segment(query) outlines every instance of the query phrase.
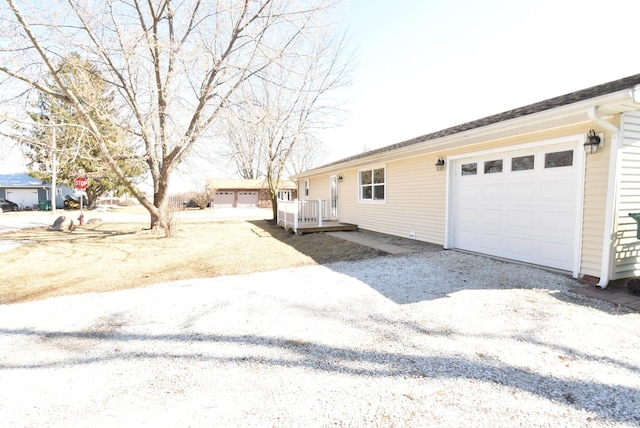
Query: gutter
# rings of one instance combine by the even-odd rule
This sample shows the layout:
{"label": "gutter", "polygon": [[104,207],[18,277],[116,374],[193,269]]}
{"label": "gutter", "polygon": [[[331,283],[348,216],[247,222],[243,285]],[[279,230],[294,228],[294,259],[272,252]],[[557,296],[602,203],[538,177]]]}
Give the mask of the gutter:
{"label": "gutter", "polygon": [[621,132],[619,128],[602,118],[598,113],[597,106],[591,106],[587,111],[589,119],[612,133],[611,142],[612,145],[610,158],[605,218],[605,227],[603,239],[602,258],[600,281],[596,285],[602,289],[606,288],[609,282],[611,274],[612,239],[614,235],[615,225],[614,205],[617,198],[617,189],[616,182],[618,167],[618,158]]}

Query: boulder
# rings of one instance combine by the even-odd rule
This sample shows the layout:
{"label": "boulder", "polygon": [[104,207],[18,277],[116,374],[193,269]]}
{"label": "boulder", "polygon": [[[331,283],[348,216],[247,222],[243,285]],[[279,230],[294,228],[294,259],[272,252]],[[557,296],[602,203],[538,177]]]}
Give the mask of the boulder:
{"label": "boulder", "polygon": [[74,228],[73,227],[74,224],[72,219],[65,216],[61,216],[56,219],[51,227],[52,232],[53,231],[70,231]]}
{"label": "boulder", "polygon": [[92,224],[98,225],[103,223],[102,219],[98,218],[91,218],[85,223],[88,225],[94,225]]}

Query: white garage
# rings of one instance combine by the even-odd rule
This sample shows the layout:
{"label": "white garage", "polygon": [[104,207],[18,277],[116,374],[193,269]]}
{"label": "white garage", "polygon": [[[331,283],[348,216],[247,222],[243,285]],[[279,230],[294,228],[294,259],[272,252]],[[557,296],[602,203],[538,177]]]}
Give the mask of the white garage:
{"label": "white garage", "polygon": [[257,191],[239,191],[238,194],[238,207],[244,208],[253,207],[257,207],[259,200],[259,196]]}
{"label": "white garage", "polygon": [[562,144],[527,146],[516,150],[488,152],[457,158],[452,165],[451,220],[451,244],[456,248],[569,271],[573,271],[578,258],[581,223],[582,185],[584,153],[577,141]]}
{"label": "white garage", "polygon": [[17,204],[21,208],[27,207],[30,209],[34,207],[38,207],[39,202],[37,189],[6,189],[6,199],[7,199]]}

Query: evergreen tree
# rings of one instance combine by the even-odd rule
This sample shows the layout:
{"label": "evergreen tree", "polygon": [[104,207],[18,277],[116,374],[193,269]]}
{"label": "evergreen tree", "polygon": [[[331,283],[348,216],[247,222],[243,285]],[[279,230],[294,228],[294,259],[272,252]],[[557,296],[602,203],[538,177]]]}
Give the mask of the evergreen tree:
{"label": "evergreen tree", "polygon": [[[58,182],[71,186],[80,169],[84,170],[89,181],[89,186],[86,190],[89,208],[95,206],[98,198],[109,192],[119,195],[126,192],[126,186],[115,173],[101,158],[96,138],[83,124],[82,119],[74,108],[65,101],[40,92],[35,112],[30,115],[35,125],[28,131],[29,135],[24,140],[24,151],[29,163],[29,172],[33,177],[48,181],[52,178],[52,167],[55,163]],[[144,173],[144,163],[136,153],[133,145],[127,144],[127,135],[119,126],[112,95],[107,84],[93,64],[74,53],[62,59],[59,64],[58,76],[78,94],[80,94],[82,103],[96,124],[104,141],[108,142],[109,148],[120,167],[133,181]]]}

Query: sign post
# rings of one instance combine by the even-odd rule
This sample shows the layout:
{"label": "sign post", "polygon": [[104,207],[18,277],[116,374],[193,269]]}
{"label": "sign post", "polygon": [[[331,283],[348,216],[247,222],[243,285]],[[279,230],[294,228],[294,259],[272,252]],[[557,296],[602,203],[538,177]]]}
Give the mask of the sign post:
{"label": "sign post", "polygon": [[[74,186],[79,190],[83,191],[87,188],[89,183],[87,178],[83,176],[80,176],[74,179]],[[80,215],[78,219],[80,225],[84,225],[83,204],[83,196],[81,192],[79,199],[80,199]]]}

